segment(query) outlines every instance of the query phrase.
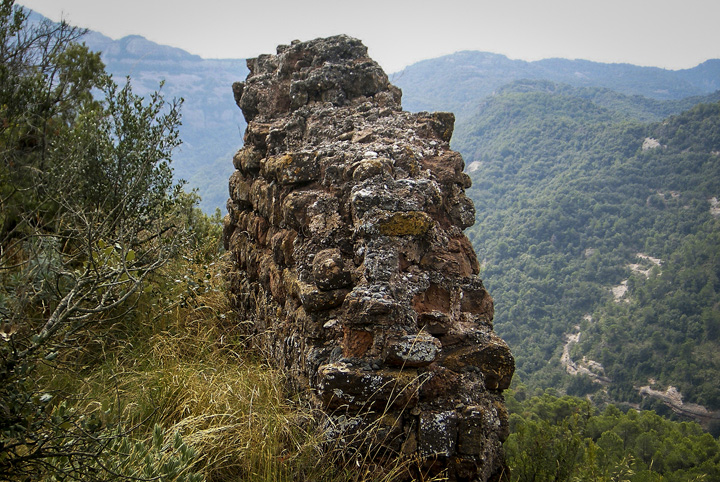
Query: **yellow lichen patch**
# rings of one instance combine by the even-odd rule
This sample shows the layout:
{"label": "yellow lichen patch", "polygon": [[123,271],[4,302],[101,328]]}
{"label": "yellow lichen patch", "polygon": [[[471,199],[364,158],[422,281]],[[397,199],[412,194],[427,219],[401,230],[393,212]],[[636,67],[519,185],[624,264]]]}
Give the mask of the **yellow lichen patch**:
{"label": "yellow lichen patch", "polygon": [[288,154],[283,155],[270,157],[265,160],[262,167],[265,175],[270,175],[276,179],[282,170],[286,168],[292,163],[293,159],[292,155]]}
{"label": "yellow lichen patch", "polygon": [[378,227],[380,234],[387,236],[414,236],[426,234],[433,222],[431,218],[423,212],[419,211],[405,212],[395,213],[388,217],[380,221]]}
{"label": "yellow lichen patch", "polygon": [[417,176],[420,170],[419,166],[419,162],[417,157],[413,151],[409,146],[405,146],[403,151],[403,155],[398,163],[399,167],[405,169],[409,174],[413,176]]}

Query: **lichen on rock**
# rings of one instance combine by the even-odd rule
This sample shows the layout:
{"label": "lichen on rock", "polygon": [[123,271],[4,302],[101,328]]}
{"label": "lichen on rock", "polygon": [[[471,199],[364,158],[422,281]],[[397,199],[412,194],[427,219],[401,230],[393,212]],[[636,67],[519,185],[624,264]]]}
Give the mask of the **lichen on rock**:
{"label": "lichen on rock", "polygon": [[471,185],[461,156],[449,148],[455,116],[448,113],[412,113],[401,111],[401,91],[394,87],[360,41],[343,35],[277,47],[277,53],[248,60],[249,76],[232,86],[236,101],[248,122],[243,148],[234,156],[223,242],[234,260],[229,279],[237,310],[252,342],[287,372],[295,388],[309,394],[344,431],[360,431],[374,425],[383,435],[366,438],[397,456],[419,459],[423,471],[445,471],[449,480],[496,480],[506,471],[501,443],[507,436],[508,421],[502,396],[514,372],[514,360],[506,344],[492,332],[493,302],[479,278],[479,263],[463,230],[474,222],[474,207],[463,191]]}

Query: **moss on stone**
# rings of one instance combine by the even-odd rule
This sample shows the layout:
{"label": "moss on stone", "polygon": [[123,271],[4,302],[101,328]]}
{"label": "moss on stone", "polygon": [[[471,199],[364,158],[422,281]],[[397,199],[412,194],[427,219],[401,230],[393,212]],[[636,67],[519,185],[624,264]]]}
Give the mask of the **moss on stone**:
{"label": "moss on stone", "polygon": [[420,211],[405,212],[395,213],[388,217],[380,221],[378,227],[380,234],[387,236],[413,236],[424,235],[431,228],[433,221],[428,215]]}

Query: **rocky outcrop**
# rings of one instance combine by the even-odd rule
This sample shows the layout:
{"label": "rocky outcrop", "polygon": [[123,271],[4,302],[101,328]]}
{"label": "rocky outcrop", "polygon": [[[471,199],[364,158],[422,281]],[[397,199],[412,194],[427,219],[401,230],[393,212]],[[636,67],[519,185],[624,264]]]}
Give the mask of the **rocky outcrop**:
{"label": "rocky outcrop", "polygon": [[501,392],[509,386],[515,364],[507,345],[492,332],[493,301],[480,280],[478,260],[463,230],[474,223],[474,207],[463,191],[471,185],[461,156],[449,148],[455,117],[448,113],[410,113],[401,111],[400,93],[358,40],[341,36],[278,47],[277,53],[248,60],[248,79],[233,85],[234,96],[248,123],[243,147],[235,156],[223,239],[235,265],[229,276],[236,306],[252,343],[287,372],[294,386],[325,408],[337,434],[380,456],[417,456],[426,471],[446,470],[450,480],[496,480],[504,471],[502,443],[508,435],[508,418]]}

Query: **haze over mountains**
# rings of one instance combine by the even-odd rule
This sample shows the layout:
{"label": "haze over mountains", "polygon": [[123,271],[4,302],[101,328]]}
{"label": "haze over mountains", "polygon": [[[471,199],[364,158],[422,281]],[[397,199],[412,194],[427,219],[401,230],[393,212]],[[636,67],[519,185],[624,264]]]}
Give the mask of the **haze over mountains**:
{"label": "haze over mountains", "polygon": [[691,69],[674,71],[652,67],[642,67],[626,64],[607,64],[583,60],[549,59],[531,62],[509,59],[502,55],[483,52],[465,51],[438,58],[419,62],[392,76],[391,80],[403,89],[404,108],[408,110],[448,110],[454,112],[460,121],[477,111],[479,100],[483,99],[505,84],[521,79],[546,80],[578,87],[593,87],[608,88],[625,95],[637,95],[660,100],[670,100],[706,94],[720,89],[720,59],[709,60]]}
{"label": "haze over mountains", "polygon": [[[720,280],[717,207],[720,192],[717,154],[720,150],[715,107],[679,114],[702,102],[716,106],[720,98],[720,59],[709,60],[691,69],[675,71],[656,68],[561,59],[526,62],[491,53],[466,51],[417,63],[389,76],[403,91],[403,108],[412,111],[452,111],[458,116],[452,146],[462,153],[474,184],[468,191],[477,206],[477,224],[467,231],[480,258],[485,260],[483,277],[497,304],[496,330],[509,342],[518,359],[518,380],[535,389],[553,387],[579,395],[593,394],[597,401],[625,402],[670,413],[669,388],[679,387],[680,400],[711,411],[703,422],[720,426],[712,412],[720,409],[720,366],[716,359],[720,329]],[[92,31],[84,40],[92,49],[101,51],[109,72],[119,78],[131,75],[136,93],[151,93],[164,78],[167,97],[184,97],[182,136],[184,143],[173,163],[176,175],[200,191],[206,213],[224,207],[233,154],[241,147],[245,122],[233,99],[231,85],[248,74],[243,59],[209,60],[135,36],[114,40]]]}
{"label": "haze over mountains", "polygon": [[[248,72],[244,59],[204,59],[177,48],[157,44],[139,36],[129,36],[115,41],[97,32],[89,32],[84,41],[91,49],[101,51],[108,70],[118,79],[131,75],[135,92],[143,94],[156,90],[161,80],[165,81],[163,91],[168,98],[181,97],[185,99],[181,132],[183,143],[173,162],[176,176],[187,180],[191,188],[197,188],[203,200],[201,206],[207,213],[224,207],[227,197],[226,180],[232,171],[232,155],[241,147],[245,122],[233,99],[231,88],[233,82],[244,79]],[[709,60],[691,69],[675,71],[624,64],[607,64],[580,60],[550,59],[531,62],[510,59],[498,54],[465,51],[413,64],[400,72],[389,74],[392,82],[403,90],[403,107],[410,111],[453,111],[457,118],[457,128],[462,129],[465,121],[478,111],[481,101],[507,83],[523,79],[547,80],[579,87],[603,87],[628,95],[640,95],[651,99],[668,100],[705,95],[720,89],[720,60]]]}

